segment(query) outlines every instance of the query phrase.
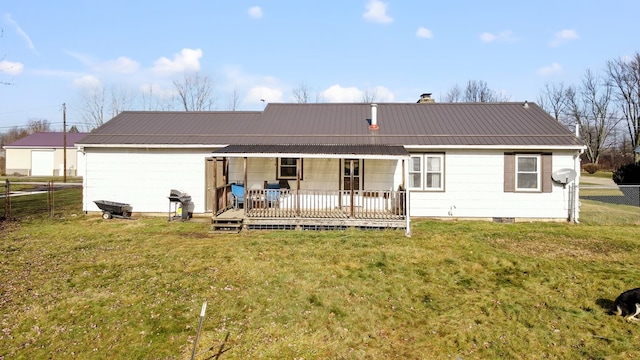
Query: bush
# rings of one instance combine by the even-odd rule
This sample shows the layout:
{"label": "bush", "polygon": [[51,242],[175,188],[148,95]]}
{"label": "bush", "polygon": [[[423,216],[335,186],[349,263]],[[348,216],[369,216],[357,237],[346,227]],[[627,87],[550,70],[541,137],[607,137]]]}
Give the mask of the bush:
{"label": "bush", "polygon": [[593,174],[597,172],[600,168],[598,164],[594,163],[589,163],[582,166],[583,170],[590,174]]}
{"label": "bush", "polygon": [[640,185],[640,163],[632,163],[630,164],[624,165],[614,171],[613,176],[613,180],[616,184],[621,185]]}

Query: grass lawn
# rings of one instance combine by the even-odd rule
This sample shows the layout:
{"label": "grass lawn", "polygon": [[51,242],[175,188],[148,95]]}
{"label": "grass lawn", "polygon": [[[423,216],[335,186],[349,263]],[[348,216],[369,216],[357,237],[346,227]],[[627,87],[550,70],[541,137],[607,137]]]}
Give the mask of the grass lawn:
{"label": "grass lawn", "polygon": [[639,358],[640,325],[606,314],[619,292],[640,285],[640,212],[637,208],[582,201],[582,224],[548,223],[503,224],[466,221],[414,221],[411,239],[398,231],[249,231],[231,235],[210,234],[206,222],[167,222],[165,218],[122,220],[85,216],[73,205],[59,217],[1,223],[0,262],[0,359],[190,359],[202,303],[209,303],[198,345],[198,359],[212,358],[222,345],[226,350],[219,359],[399,359],[550,358]]}

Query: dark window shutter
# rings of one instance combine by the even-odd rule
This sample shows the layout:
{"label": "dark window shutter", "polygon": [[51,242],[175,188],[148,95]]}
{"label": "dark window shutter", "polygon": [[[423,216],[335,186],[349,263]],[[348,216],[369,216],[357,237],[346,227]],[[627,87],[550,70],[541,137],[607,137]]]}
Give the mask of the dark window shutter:
{"label": "dark window shutter", "polygon": [[504,192],[515,192],[515,154],[511,153],[504,153]]}
{"label": "dark window shutter", "polygon": [[548,193],[552,192],[552,153],[545,153],[541,155],[542,169],[541,179],[542,185],[541,183],[543,193]]}

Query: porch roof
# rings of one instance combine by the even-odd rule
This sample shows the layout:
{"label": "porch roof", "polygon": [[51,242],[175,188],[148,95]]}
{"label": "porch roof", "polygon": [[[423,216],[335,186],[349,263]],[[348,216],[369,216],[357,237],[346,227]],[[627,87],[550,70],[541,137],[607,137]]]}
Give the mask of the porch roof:
{"label": "porch roof", "polygon": [[286,145],[234,144],[219,149],[213,152],[214,156],[235,157],[258,157],[262,158],[273,157],[293,157],[316,158],[350,158],[373,159],[401,159],[409,157],[409,153],[403,146],[381,145],[304,145],[300,144],[296,145]]}

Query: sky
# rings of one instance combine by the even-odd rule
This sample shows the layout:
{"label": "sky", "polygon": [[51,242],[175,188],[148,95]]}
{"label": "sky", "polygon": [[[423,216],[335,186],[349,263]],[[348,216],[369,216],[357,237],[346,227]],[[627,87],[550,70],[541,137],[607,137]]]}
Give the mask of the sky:
{"label": "sky", "polygon": [[305,85],[313,99],[320,98],[324,102],[361,102],[364,94],[375,95],[375,102],[416,102],[422,93],[432,93],[437,102],[454,86],[464,87],[469,80],[484,81],[493,90],[515,101],[536,101],[546,83],[578,84],[587,70],[602,71],[609,60],[628,57],[640,51],[640,0],[540,0],[535,2],[511,0],[462,1],[352,0],[331,1],[291,0],[224,0],[194,1],[68,0],[54,1],[17,0],[0,3],[0,83],[0,103],[0,132],[25,125],[31,120],[47,120],[55,130],[62,130],[63,102],[68,125],[83,126],[83,95],[96,88],[114,89],[137,99],[139,110],[142,94],[150,91],[160,98],[174,95],[172,81],[197,72],[210,78],[215,96],[214,110],[229,110],[236,93],[238,110],[262,110],[267,103],[294,102],[293,90]]}

